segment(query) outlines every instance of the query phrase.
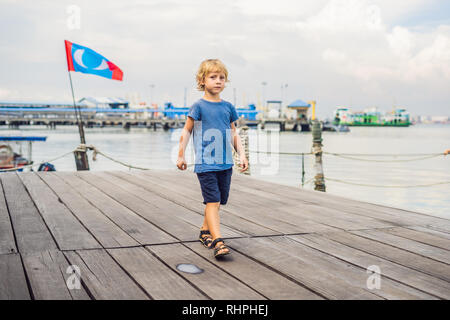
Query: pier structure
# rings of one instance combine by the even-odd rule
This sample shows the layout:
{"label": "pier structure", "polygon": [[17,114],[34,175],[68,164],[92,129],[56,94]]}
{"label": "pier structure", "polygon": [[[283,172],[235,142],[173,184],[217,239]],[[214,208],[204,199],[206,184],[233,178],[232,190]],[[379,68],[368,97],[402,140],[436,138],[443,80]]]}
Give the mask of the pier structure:
{"label": "pier structure", "polygon": [[1,173],[0,181],[0,299],[160,299],[240,299],[309,299],[313,300],[332,299],[450,299],[450,219],[353,200],[320,192],[268,182],[233,172],[229,201],[220,208],[222,236],[233,253],[217,261],[210,250],[204,248],[197,239],[203,221],[204,207],[198,180],[192,171],[166,170],[92,172],[43,172]]}
{"label": "pier structure", "polygon": [[[185,118],[172,119],[138,116],[120,116],[116,115],[100,116],[96,116],[94,112],[82,112],[82,118],[83,126],[89,128],[96,127],[117,126],[121,126],[125,128],[136,127],[144,127],[156,129],[160,128],[167,130],[171,128],[179,128],[184,126]],[[0,114],[0,125],[6,125],[10,127],[15,127],[27,125],[44,125],[50,128],[54,128],[65,125],[77,125],[77,120],[72,111],[65,114],[54,115],[44,114],[40,112],[33,112],[29,111],[27,115],[12,116],[10,115]],[[264,119],[252,120],[244,119],[246,125],[250,127],[255,127],[259,126],[264,130],[267,124],[274,124],[278,125],[280,131],[301,131],[305,125],[300,125],[300,121],[294,119],[280,118],[262,118]]]}

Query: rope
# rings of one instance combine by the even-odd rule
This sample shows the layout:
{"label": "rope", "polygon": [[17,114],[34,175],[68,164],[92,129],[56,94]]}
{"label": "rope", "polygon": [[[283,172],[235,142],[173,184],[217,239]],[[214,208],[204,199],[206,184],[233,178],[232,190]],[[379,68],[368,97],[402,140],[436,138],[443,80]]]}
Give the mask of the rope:
{"label": "rope", "polygon": [[416,185],[405,185],[401,186],[397,185],[377,185],[358,183],[352,182],[326,177],[323,178],[326,180],[347,184],[361,186],[369,187],[373,187],[394,188],[405,188],[422,187],[426,187],[445,184],[450,184],[450,181],[445,181],[428,184]]}
{"label": "rope", "polygon": [[80,144],[73,152],[77,151],[86,152],[86,150],[92,150],[93,152],[93,160],[96,161],[97,154],[99,154],[112,161],[120,164],[131,169],[147,170],[151,170],[150,168],[138,167],[113,158],[97,149],[96,147],[92,145],[88,145]]}
{"label": "rope", "polygon": [[[388,160],[382,160],[364,159],[356,158],[348,156],[341,154],[336,153],[322,152],[325,154],[332,155],[338,157],[344,158],[345,159],[361,161],[372,162],[408,162],[421,160],[428,159],[444,155],[443,153],[435,154],[428,155],[423,157],[412,159],[408,159]],[[390,155],[393,156],[400,156],[398,155]],[[378,155],[372,155],[375,156],[380,156]],[[403,156],[407,156],[409,155],[405,155]]]}
{"label": "rope", "polygon": [[[444,153],[430,154],[412,154],[408,155],[394,154],[379,155],[371,154],[343,154],[323,152],[323,153],[353,160],[377,162],[403,162],[427,159],[445,155]],[[138,167],[116,159],[102,152],[92,145],[80,144],[77,148],[52,159],[35,164],[31,164],[19,167],[4,169],[0,169],[0,172],[9,171],[13,171],[38,166],[47,162],[53,162],[74,152],[86,152],[89,150],[93,150],[93,161],[96,161],[98,153],[99,154],[112,161],[122,165],[130,169],[147,170],[151,170],[150,168]],[[346,155],[361,156],[424,156],[425,157],[413,159],[391,160],[374,160],[354,158]],[[399,187],[416,187],[427,186],[450,183],[449,181],[426,185],[406,186],[384,186],[360,184],[343,181],[343,180],[327,178],[328,180],[333,181],[357,185],[379,187],[390,187],[394,188]],[[304,152],[300,153],[288,152],[279,152],[250,150],[249,152],[258,153],[268,153],[292,155],[311,155],[316,154],[313,152]],[[188,164],[187,167],[191,167],[196,164]],[[313,179],[309,179],[305,184],[308,184]]]}
{"label": "rope", "polygon": [[[335,154],[347,156],[389,156],[398,157],[402,156],[406,157],[410,156],[411,157],[416,157],[434,155],[446,155],[443,153],[427,153],[407,154],[374,154],[352,153],[329,153],[330,154]],[[322,152],[324,153],[328,153],[328,152]]]}
{"label": "rope", "polygon": [[306,185],[312,182],[315,178],[314,177],[310,179],[305,182],[304,185]]}
{"label": "rope", "polygon": [[73,153],[73,150],[62,155],[52,159],[35,164],[31,164],[19,167],[10,168],[6,169],[0,169],[0,172],[9,171],[14,171],[26,168],[30,168],[33,167],[38,166],[47,162],[53,162],[70,154]]}
{"label": "rope", "polygon": [[[422,154],[345,154],[325,152],[323,150],[323,154],[331,155],[351,160],[373,162],[408,162],[421,160],[428,159],[440,156],[445,155],[444,153]],[[304,155],[312,155],[316,152],[303,152],[299,153],[295,152],[281,152],[265,151],[251,150],[248,152],[255,153],[277,154],[290,155],[295,155],[299,156]],[[355,158],[355,156],[370,156],[377,157],[381,156],[388,157],[420,157],[413,159],[405,159],[387,160],[383,160],[365,159]]]}
{"label": "rope", "polygon": [[250,153],[271,153],[278,154],[295,155],[310,155],[315,154],[312,152],[297,153],[291,152],[279,152],[267,151],[263,151],[249,150]]}

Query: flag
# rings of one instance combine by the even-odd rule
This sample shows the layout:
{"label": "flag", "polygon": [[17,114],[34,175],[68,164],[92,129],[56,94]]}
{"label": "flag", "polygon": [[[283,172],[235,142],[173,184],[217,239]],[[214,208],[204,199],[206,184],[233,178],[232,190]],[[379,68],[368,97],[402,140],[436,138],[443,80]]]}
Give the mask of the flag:
{"label": "flag", "polygon": [[96,75],[111,79],[122,81],[123,75],[122,70],[113,63],[101,55],[89,48],[65,40],[65,44],[68,67],[69,71],[79,72]]}

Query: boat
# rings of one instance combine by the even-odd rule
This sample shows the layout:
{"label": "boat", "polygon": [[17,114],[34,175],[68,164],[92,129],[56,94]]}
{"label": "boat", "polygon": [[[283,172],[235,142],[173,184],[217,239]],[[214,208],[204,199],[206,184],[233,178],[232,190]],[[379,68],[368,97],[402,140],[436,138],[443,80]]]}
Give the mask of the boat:
{"label": "boat", "polygon": [[393,111],[384,113],[375,108],[365,109],[364,111],[352,112],[348,107],[338,107],[334,113],[334,119],[333,123],[336,125],[359,126],[380,126],[384,127],[388,126],[393,127],[407,127],[411,124],[409,112],[403,108],[394,108]]}
{"label": "boat", "polygon": [[[46,141],[47,137],[29,136],[0,136],[0,172],[11,171],[11,169],[17,168],[16,171],[22,171],[29,165],[33,164],[32,157],[32,146],[33,142]],[[49,163],[44,163],[39,167],[38,171],[54,171],[54,166]],[[24,156],[25,152],[27,156]]]}
{"label": "boat", "polygon": [[335,124],[331,122],[328,120],[322,122],[322,131],[339,132],[349,132],[350,130],[348,126],[343,124]]}

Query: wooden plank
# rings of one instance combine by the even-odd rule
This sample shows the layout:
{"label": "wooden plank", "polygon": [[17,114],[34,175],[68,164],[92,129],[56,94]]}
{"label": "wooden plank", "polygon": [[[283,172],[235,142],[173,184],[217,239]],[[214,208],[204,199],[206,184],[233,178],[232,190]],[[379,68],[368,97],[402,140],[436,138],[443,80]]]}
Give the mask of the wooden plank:
{"label": "wooden plank", "polygon": [[407,226],[406,228],[430,234],[439,238],[450,240],[450,233],[439,231],[429,227],[415,226]]}
{"label": "wooden plank", "polygon": [[193,241],[198,239],[199,227],[195,226],[177,218],[165,210],[159,208],[150,203],[143,200],[126,190],[114,185],[91,172],[78,172],[75,174],[92,185],[102,190],[118,202],[127,207],[143,218],[156,226],[178,240],[187,241]]}
{"label": "wooden plank", "polygon": [[[172,201],[160,196],[159,194],[149,191],[145,186],[148,182],[143,185],[142,181],[136,177],[124,172],[108,172],[108,174],[101,175],[106,179],[118,185],[122,185],[129,190],[142,199],[149,202],[154,203],[157,207],[166,209],[169,212],[176,213],[176,217],[177,217],[191,224],[196,225],[200,228],[202,226],[204,218],[204,211],[191,210]],[[225,225],[224,225],[221,229],[222,236],[227,238],[230,237],[235,237],[248,236]]]}
{"label": "wooden plank", "polygon": [[395,247],[415,253],[450,265],[450,253],[446,250],[435,247],[421,243],[417,241],[412,240],[397,236],[392,234],[386,233],[381,230],[366,230],[362,231],[352,231],[351,233],[390,245]]}
{"label": "wooden plank", "polygon": [[445,239],[439,236],[433,235],[428,232],[424,232],[411,229],[403,228],[390,228],[388,229],[383,229],[382,231],[401,237],[416,241],[432,246],[438,247],[442,249],[450,250],[450,239]]}
{"label": "wooden plank", "polygon": [[358,286],[349,283],[341,278],[340,275],[335,273],[333,269],[323,269],[315,265],[306,259],[293,255],[287,250],[283,246],[279,245],[267,238],[254,238],[250,239],[232,239],[227,242],[233,249],[272,268],[297,281],[310,290],[328,299],[348,300],[363,299],[377,300],[382,298]]}
{"label": "wooden plank", "polygon": [[[347,230],[358,229],[370,227],[378,228],[392,226],[392,223],[358,214],[351,213],[340,210],[338,206],[327,207],[322,205],[322,203],[305,202],[298,199],[291,199],[281,194],[277,197],[267,191],[257,190],[260,194],[254,194],[254,192],[249,192],[250,188],[244,190],[239,181],[233,185],[237,192],[232,192],[233,198],[239,203],[245,203],[246,200],[254,199],[256,201],[261,199],[260,193],[265,194],[265,197],[271,196],[275,199],[281,199],[284,204],[279,205],[274,202],[273,204],[266,204],[265,207],[270,208],[277,209],[277,217],[284,214],[284,220],[293,223],[297,223],[301,226],[303,221],[310,221],[311,224],[322,225],[326,226],[329,230],[315,230],[313,229],[309,232],[329,232],[338,230],[331,230],[331,227]],[[271,191],[277,185],[274,185],[270,190]]]}
{"label": "wooden plank", "polygon": [[17,248],[15,243],[13,230],[4,195],[4,189],[0,181],[0,254],[11,253],[17,252]]}
{"label": "wooden plank", "polygon": [[251,185],[258,189],[263,188],[263,189],[270,185],[276,185],[274,192],[285,196],[286,197],[301,197],[310,201],[314,201],[318,204],[325,206],[331,205],[340,209],[341,206],[347,207],[350,204],[354,209],[359,210],[361,214],[373,214],[374,217],[378,217],[387,221],[397,222],[402,225],[413,224],[430,224],[434,223],[439,224],[443,224],[448,227],[450,226],[450,220],[425,214],[387,206],[379,204],[375,204],[364,202],[327,193],[325,198],[322,192],[292,187],[276,183],[263,181],[249,176],[240,175],[236,178],[244,184]]}
{"label": "wooden plank", "polygon": [[[395,219],[395,216],[384,214],[386,215],[375,214],[370,210],[361,210],[361,208],[354,208],[344,201],[337,201],[331,202],[330,199],[324,199],[324,201],[320,201],[319,199],[313,199],[313,201],[303,199],[303,189],[297,192],[301,194],[293,197],[288,194],[287,196],[282,195],[274,196],[271,189],[270,190],[262,190],[246,186],[241,183],[241,179],[237,181],[239,182],[232,185],[232,190],[236,193],[244,195],[251,194],[260,199],[263,198],[268,200],[273,199],[273,205],[280,207],[291,208],[307,208],[315,214],[318,210],[322,212],[319,216],[323,216],[323,211],[338,217],[338,220],[343,218],[347,221],[355,221],[355,217],[362,217],[366,227],[372,223],[376,225],[372,227],[386,227],[396,225],[399,223],[411,223],[411,221],[405,218],[401,219]],[[345,230],[349,228],[344,225],[337,225],[335,226]],[[324,220],[318,220],[319,223],[324,223]],[[336,221],[336,219],[332,217],[332,222]],[[321,198],[328,198],[328,193],[326,196]],[[291,187],[296,190],[299,188]],[[283,204],[276,205],[281,202]],[[276,202],[278,198],[280,201]],[[357,221],[361,219],[356,219]]]}
{"label": "wooden plank", "polygon": [[349,284],[377,295],[385,299],[393,300],[406,299],[438,299],[430,295],[387,278],[383,278],[382,285],[379,289],[369,289],[367,283],[369,276],[367,270],[342,261],[332,256],[300,243],[286,237],[274,237],[269,239],[273,241],[291,255],[306,260],[317,268],[330,271],[337,275]]}
{"label": "wooden plank", "polygon": [[225,259],[218,261],[213,257],[212,250],[205,250],[203,246],[199,243],[186,243],[185,245],[196,253],[240,280],[269,299],[274,300],[322,300],[323,298],[293,281],[286,278],[280,274],[262,265],[235,251]]}
{"label": "wooden plank", "polygon": [[141,244],[144,245],[179,242],[178,240],[168,234],[147,221],[132,211],[101,191],[73,174],[69,172],[57,172],[57,175],[74,188],[86,199],[94,206],[95,206],[119,226],[128,234]]}
{"label": "wooden plank", "polygon": [[[219,299],[240,300],[256,300],[265,299],[264,297],[243,283],[230,276],[230,275],[196,254],[181,244],[169,244],[167,245],[147,246],[146,249],[154,253],[170,267],[181,276],[205,293],[210,298],[215,300]],[[176,267],[179,263],[194,264],[205,272],[198,274],[190,274],[179,271]]]}
{"label": "wooden plank", "polygon": [[[199,212],[204,212],[205,206],[200,200],[189,197],[182,191],[178,190],[177,186],[172,183],[167,184],[161,179],[156,180],[152,177],[145,176],[146,184],[145,188],[150,191],[155,193],[171,201],[189,209]],[[270,228],[262,225],[255,221],[251,221],[235,215],[231,212],[227,211],[222,205],[220,208],[220,212],[226,212],[226,214],[221,215],[221,224],[229,227],[241,233],[248,234],[253,236],[258,235],[280,235],[281,233]],[[137,175],[132,172],[130,175],[136,178],[136,183],[138,183],[142,186],[141,181],[145,180],[139,176],[142,174]],[[148,183],[148,181],[152,182],[154,183]]]}
{"label": "wooden plank", "polygon": [[49,250],[47,251],[35,252],[22,255],[25,268],[30,284],[34,299],[39,300],[85,300],[90,299],[84,288],[80,285],[79,290],[78,288],[68,289],[67,281],[71,275],[76,276],[71,273],[67,273],[69,264],[62,253],[57,250]]}
{"label": "wooden plank", "polygon": [[107,251],[136,282],[150,295],[152,299],[161,300],[205,300],[207,297],[163,263],[147,250],[143,248],[123,248],[119,249],[108,249]]}
{"label": "wooden plank", "polygon": [[68,250],[80,248],[100,248],[100,245],[72,214],[66,206],[60,202],[58,198],[48,186],[34,173],[20,173],[19,175],[45,222],[61,250]]}
{"label": "wooden plank", "polygon": [[24,253],[35,252],[56,249],[57,246],[45,223],[16,173],[3,173],[0,176],[9,210],[19,252]]}
{"label": "wooden plank", "polygon": [[[199,230],[203,223],[204,218],[203,214],[188,209],[162,197],[124,179],[115,175],[100,173],[99,175],[106,180],[119,186],[119,185],[133,193],[143,200],[151,203],[161,210],[164,210],[172,214],[176,217],[191,224],[197,226]],[[239,237],[244,235],[227,227],[222,228],[222,232],[225,237]]]}
{"label": "wooden plank", "polygon": [[[335,209],[325,208],[321,206],[312,204],[304,203],[300,201],[287,201],[282,205],[275,203],[261,201],[261,197],[255,195],[244,191],[234,192],[230,192],[229,206],[227,203],[227,210],[231,210],[234,212],[244,212],[253,219],[266,219],[269,226],[274,226],[284,234],[295,233],[320,232],[328,232],[337,231],[337,228],[347,230],[374,227],[378,228],[392,226],[392,225],[372,218],[359,215],[349,214],[343,214]],[[164,178],[174,183],[182,184],[187,189],[193,189],[192,182],[194,179],[187,174],[178,174],[168,178]],[[286,197],[277,197],[285,201]],[[237,186],[238,183],[231,184]]]}
{"label": "wooden plank", "polygon": [[[300,221],[294,217],[289,213],[279,212],[278,207],[270,206],[265,206],[261,205],[257,207],[248,206],[248,198],[230,194],[229,200],[225,207],[221,207],[221,211],[236,215],[242,218],[252,221],[258,221],[259,224],[274,230],[279,234],[287,234],[307,232],[326,232],[335,231],[335,229],[309,220],[305,218]],[[173,178],[164,177],[172,184],[176,184],[178,189],[183,193],[195,199],[202,199],[200,187],[194,185],[195,180],[195,176],[187,174],[186,178],[177,177]],[[148,172],[144,173],[148,176]]]}
{"label": "wooden plank", "polygon": [[132,238],[99,210],[93,206],[74,189],[53,173],[49,172],[45,172],[38,174],[56,194],[62,203],[64,203],[90,233],[97,239],[103,247],[107,248],[122,247],[136,246],[140,244]]}
{"label": "wooden plank", "polygon": [[28,289],[26,280],[20,256],[20,255],[16,253],[14,254],[4,254],[0,255],[0,300],[27,300],[31,299]]}
{"label": "wooden plank", "polygon": [[337,228],[344,230],[356,230],[364,228],[370,228],[375,227],[379,228],[391,226],[392,225],[384,223],[371,218],[343,213],[333,209],[317,205],[307,204],[302,204],[294,206],[288,206],[280,207],[279,210],[286,213],[290,213],[300,221],[304,219],[308,219],[318,224],[323,224],[334,228],[334,230],[324,231],[325,232],[330,232],[338,231]]}
{"label": "wooden plank", "polygon": [[447,264],[401,249],[370,239],[346,232],[326,233],[324,236],[335,241],[353,248],[358,249],[387,260],[435,277],[445,281],[450,282],[450,269]]}
{"label": "wooden plank", "polygon": [[441,280],[423,273],[386,260],[357,249],[355,249],[329,239],[319,234],[309,234],[307,235],[301,235],[289,236],[289,238],[302,243],[310,247],[328,254],[347,262],[358,266],[366,270],[371,266],[377,266],[380,270],[382,280],[386,277],[431,294],[442,299],[450,299],[450,283]]}
{"label": "wooden plank", "polygon": [[426,223],[425,227],[428,228],[438,231],[442,233],[445,233],[450,234],[450,228],[448,226],[439,224],[431,223],[427,224]]}
{"label": "wooden plank", "polygon": [[450,226],[450,221],[446,219],[400,209],[374,204],[359,201],[352,199],[334,195],[327,193],[325,198],[321,192],[287,186],[277,183],[264,181],[253,177],[241,175],[236,175],[235,179],[240,184],[262,191],[270,190],[274,193],[285,198],[298,199],[313,202],[322,206],[336,208],[344,212],[350,210],[354,213],[358,213],[369,216],[401,225],[422,225],[434,223],[438,225],[442,222],[446,227]]}
{"label": "wooden plank", "polygon": [[64,253],[72,265],[80,267],[81,279],[95,300],[148,300],[149,298],[146,294],[121,268],[104,249],[95,249],[89,250],[66,251]]}

